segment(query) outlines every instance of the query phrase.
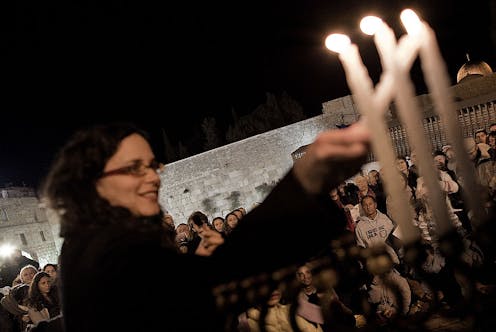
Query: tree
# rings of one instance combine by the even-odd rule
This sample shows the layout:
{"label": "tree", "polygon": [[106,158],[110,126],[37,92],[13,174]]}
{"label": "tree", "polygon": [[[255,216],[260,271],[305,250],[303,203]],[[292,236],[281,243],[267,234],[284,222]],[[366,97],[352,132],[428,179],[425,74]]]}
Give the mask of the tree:
{"label": "tree", "polygon": [[187,147],[180,141],[179,140],[178,147],[178,155],[179,159],[184,159],[189,157],[190,155],[190,154]]}
{"label": "tree", "polygon": [[203,120],[201,125],[202,129],[205,139],[203,146],[205,151],[221,146],[222,144],[219,131],[216,124],[216,119],[212,117],[208,117]]}
{"label": "tree", "polygon": [[[300,105],[284,91],[279,97],[272,93],[266,92],[266,102],[257,106],[250,114],[240,117],[231,125],[229,125],[226,135],[227,142],[233,142],[290,124],[302,120],[306,118]],[[237,115],[232,109],[233,119]]]}
{"label": "tree", "polygon": [[172,162],[177,160],[177,155],[174,147],[170,141],[163,127],[162,130],[162,135],[164,146],[165,158],[165,162],[168,163]]}
{"label": "tree", "polygon": [[231,109],[231,115],[233,119],[233,121],[236,125],[237,121],[238,123],[239,117],[236,112],[233,106]]}
{"label": "tree", "polygon": [[290,97],[288,93],[284,91],[279,98],[279,106],[285,119],[285,123],[288,124],[293,123],[304,120],[306,117],[303,111],[303,108],[297,101]]}

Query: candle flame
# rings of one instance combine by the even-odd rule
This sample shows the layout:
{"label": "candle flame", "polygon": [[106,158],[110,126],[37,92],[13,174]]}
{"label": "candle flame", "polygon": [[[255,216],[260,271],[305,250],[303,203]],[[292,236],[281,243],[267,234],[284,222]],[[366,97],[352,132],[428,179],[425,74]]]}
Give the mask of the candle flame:
{"label": "candle flame", "polygon": [[374,16],[367,16],[363,18],[362,19],[360,23],[360,28],[365,34],[370,35],[374,35],[381,27],[383,23],[382,19],[378,17]]}
{"label": "candle flame", "polygon": [[326,47],[330,50],[337,53],[341,53],[345,51],[351,44],[350,38],[347,35],[336,33],[330,35],[326,38],[325,43]]}
{"label": "candle flame", "polygon": [[403,10],[400,16],[402,22],[404,26],[408,33],[409,34],[414,36],[419,34],[421,29],[421,23],[420,19],[416,13],[413,10],[409,9],[404,9],[406,10]]}

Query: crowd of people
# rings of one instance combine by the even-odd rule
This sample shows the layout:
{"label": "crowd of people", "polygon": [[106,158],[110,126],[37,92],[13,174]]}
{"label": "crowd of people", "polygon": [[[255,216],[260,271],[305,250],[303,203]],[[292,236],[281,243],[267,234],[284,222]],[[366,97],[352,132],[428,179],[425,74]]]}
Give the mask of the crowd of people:
{"label": "crowd of people", "polygon": [[[240,206],[223,216],[208,217],[203,211],[193,211],[185,222],[177,221],[159,205],[160,172],[167,171],[156,160],[146,133],[132,124],[118,123],[96,126],[77,132],[59,152],[43,185],[43,195],[61,218],[61,236],[65,239],[57,265],[45,266],[42,271],[28,265],[18,271],[25,294],[18,297],[15,285],[4,298],[14,295],[19,316],[7,311],[18,325],[16,332],[31,329],[39,331],[100,331],[121,330],[226,331],[333,331],[339,328],[391,327],[399,320],[429,312],[434,307],[459,313],[465,308],[467,299],[475,294],[478,300],[487,301],[495,295],[493,249],[478,242],[471,214],[464,202],[464,184],[456,166],[456,157],[448,144],[433,155],[450,220],[461,244],[459,261],[446,256],[446,245],[438,236],[428,190],[416,166],[414,153],[397,157],[398,176],[410,201],[411,222],[418,228],[420,236],[415,260],[411,259],[396,220],[397,213],[382,185],[381,170],[361,171],[369,150],[369,133],[363,123],[359,122],[347,128],[322,132],[264,201],[249,211]],[[493,213],[496,195],[495,124],[486,138],[479,132],[465,140],[468,155],[472,162],[487,217]],[[351,239],[351,251],[369,254],[346,255],[355,276],[347,281],[347,271],[334,267],[340,277],[315,284],[313,277],[320,259],[335,255],[337,249],[330,246],[334,239]],[[215,289],[243,284],[243,279],[271,275],[249,300],[240,298],[247,294],[233,293],[229,299],[216,296]],[[296,294],[275,279],[275,271],[292,266],[298,290]],[[371,268],[371,249],[378,249],[383,261],[379,268]],[[226,320],[226,307],[229,312],[236,319]],[[247,304],[228,307],[228,301]],[[461,267],[477,271],[467,275]],[[30,270],[30,276],[22,276],[25,269]]]}
{"label": "crowd of people", "polygon": [[1,281],[0,331],[5,332],[25,332],[29,331],[40,322],[60,317],[61,313],[57,283],[57,275],[58,265],[55,263],[48,263],[41,267],[37,261],[22,255],[21,250],[16,249],[13,254],[4,261],[0,269]]}

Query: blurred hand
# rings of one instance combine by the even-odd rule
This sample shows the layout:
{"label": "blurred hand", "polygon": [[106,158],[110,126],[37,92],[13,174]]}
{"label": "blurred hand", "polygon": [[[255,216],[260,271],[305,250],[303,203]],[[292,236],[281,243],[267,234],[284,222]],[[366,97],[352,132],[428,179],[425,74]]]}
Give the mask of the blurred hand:
{"label": "blurred hand", "polygon": [[186,233],[185,232],[181,232],[176,235],[175,239],[177,243],[186,242],[188,241],[188,237]]}
{"label": "blurred hand", "polygon": [[369,151],[370,138],[369,131],[361,120],[347,128],[341,129],[328,130],[318,135],[315,141],[307,148],[306,152],[302,158],[297,160],[293,168],[293,172],[296,178],[307,192],[311,194],[317,194],[323,192],[329,192],[330,189],[336,187],[342,182],[359,172],[361,167],[366,161],[367,154]]}
{"label": "blurred hand", "polygon": [[199,244],[197,250],[196,248],[195,254],[201,256],[210,256],[218,246],[224,243],[224,239],[220,233],[216,231],[211,229],[207,224],[203,224],[201,228],[198,233],[201,238],[200,244]]}
{"label": "blurred hand", "polygon": [[354,314],[355,320],[355,326],[358,328],[364,327],[367,323],[366,317],[360,314],[356,314],[355,316]]}
{"label": "blurred hand", "polygon": [[353,210],[355,207],[355,206],[351,204],[346,204],[344,208],[349,211]]}
{"label": "blurred hand", "polygon": [[391,308],[388,308],[383,311],[383,315],[387,318],[391,318],[395,313],[395,310]]}

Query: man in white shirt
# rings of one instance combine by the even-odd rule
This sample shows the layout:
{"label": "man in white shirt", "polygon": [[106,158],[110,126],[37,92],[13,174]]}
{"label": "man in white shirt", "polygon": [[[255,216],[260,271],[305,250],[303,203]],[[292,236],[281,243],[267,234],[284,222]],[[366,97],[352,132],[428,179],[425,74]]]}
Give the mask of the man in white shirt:
{"label": "man in white shirt", "polygon": [[355,233],[357,245],[364,248],[368,248],[376,246],[385,246],[386,251],[389,253],[394,264],[399,264],[399,260],[398,256],[392,247],[387,244],[387,240],[391,232],[394,230],[395,226],[388,216],[377,210],[377,204],[375,198],[371,196],[366,196],[362,198],[361,204],[364,214],[365,215],[358,218],[358,222],[355,229]]}

